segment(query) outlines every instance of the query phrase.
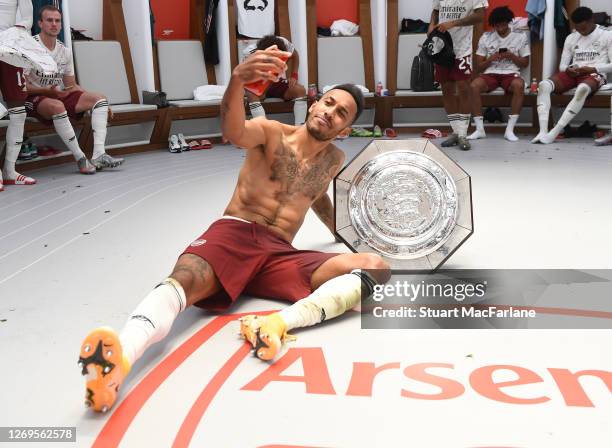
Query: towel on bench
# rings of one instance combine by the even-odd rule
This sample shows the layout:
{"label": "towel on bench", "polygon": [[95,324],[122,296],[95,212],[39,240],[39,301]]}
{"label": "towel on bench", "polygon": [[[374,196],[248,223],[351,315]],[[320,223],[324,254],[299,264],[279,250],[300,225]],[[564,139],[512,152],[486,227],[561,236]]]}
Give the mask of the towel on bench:
{"label": "towel on bench", "polygon": [[214,100],[220,100],[223,96],[227,87],[228,86],[222,85],[206,85],[197,87],[194,91],[194,99],[199,101]]}

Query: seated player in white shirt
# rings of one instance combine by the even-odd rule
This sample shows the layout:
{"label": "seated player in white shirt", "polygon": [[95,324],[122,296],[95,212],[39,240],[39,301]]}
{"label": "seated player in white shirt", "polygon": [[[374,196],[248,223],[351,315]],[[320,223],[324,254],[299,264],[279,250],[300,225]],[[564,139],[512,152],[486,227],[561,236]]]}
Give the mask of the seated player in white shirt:
{"label": "seated player in white shirt", "polygon": [[266,98],[278,98],[288,101],[294,101],[294,107],[295,125],[300,125],[304,123],[307,115],[307,103],[305,98],[306,92],[305,87],[298,82],[299,56],[298,52],[290,41],[281,36],[267,35],[258,40],[256,44],[246,47],[244,51],[245,56],[249,56],[254,52],[258,50],[265,50],[270,47],[275,45],[278,49],[292,54],[287,61],[287,71],[281,74],[278,81],[270,83],[263,95],[258,96],[247,90],[245,90],[252,117],[265,117],[265,111],[261,103]]}
{"label": "seated player in white shirt", "polygon": [[[107,99],[102,95],[86,91],[76,84],[71,51],[57,37],[61,29],[61,14],[58,8],[49,5],[41,8],[39,24],[42,32],[34,37],[51,55],[58,65],[59,73],[55,76],[46,76],[32,69],[26,73],[28,84],[28,96],[26,107],[28,114],[49,125],[53,124],[58,134],[74,156],[80,172],[84,174],[93,174],[99,169],[116,167],[122,163],[124,159],[112,157],[105,152],[105,145],[109,107]],[[86,111],[91,111],[91,124],[93,132],[93,157],[90,163],[81,149],[69,118],[80,118]]]}
{"label": "seated player in white shirt", "polygon": [[471,82],[473,114],[476,130],[467,139],[477,139],[486,137],[482,113],[481,94],[502,87],[507,95],[512,96],[511,105],[511,113],[508,118],[508,124],[504,135],[506,139],[513,142],[519,140],[514,133],[514,127],[518,119],[523,104],[525,83],[520,74],[520,69],[527,67],[529,63],[530,47],[526,34],[511,31],[509,25],[514,17],[514,13],[506,5],[494,9],[489,16],[489,24],[493,27],[494,31],[484,33],[480,39],[476,53],[476,71],[481,74]]}
{"label": "seated player in white shirt", "polygon": [[[0,174],[0,191],[4,191],[4,185],[32,185],[36,183],[35,179],[21,174],[16,171],[16,163],[23,141],[23,135],[26,117],[26,111],[24,105],[27,96],[25,80],[23,74],[23,69],[0,60],[0,89],[7,107],[10,121],[7,128],[5,141],[6,147],[4,165]],[[32,25],[33,8],[31,0],[0,0],[0,31],[5,31],[12,27],[19,27],[29,31]],[[20,21],[16,22],[19,14]]]}
{"label": "seated player in white shirt", "polygon": [[[566,38],[559,68],[560,72],[539,83],[537,105],[540,127],[540,131],[531,143],[551,144],[582,108],[587,98],[606,84],[606,73],[612,72],[612,32],[608,31],[594,23],[592,10],[586,7],[579,7],[572,13],[571,18],[574,25],[575,31]],[[548,125],[551,102],[550,98],[551,92],[562,93],[567,91],[576,87],[576,92],[566,108],[558,122],[552,130],[548,132]]]}

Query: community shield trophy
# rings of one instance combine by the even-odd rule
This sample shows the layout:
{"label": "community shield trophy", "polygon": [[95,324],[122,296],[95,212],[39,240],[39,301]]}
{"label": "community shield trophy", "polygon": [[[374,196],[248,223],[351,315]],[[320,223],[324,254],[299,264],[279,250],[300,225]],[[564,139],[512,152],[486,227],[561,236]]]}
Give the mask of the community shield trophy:
{"label": "community shield trophy", "polygon": [[473,232],[473,224],[470,175],[427,139],[408,139],[404,140],[373,140],[334,178],[335,224],[336,233],[352,251],[377,253],[385,259],[393,269],[428,271],[435,271]]}

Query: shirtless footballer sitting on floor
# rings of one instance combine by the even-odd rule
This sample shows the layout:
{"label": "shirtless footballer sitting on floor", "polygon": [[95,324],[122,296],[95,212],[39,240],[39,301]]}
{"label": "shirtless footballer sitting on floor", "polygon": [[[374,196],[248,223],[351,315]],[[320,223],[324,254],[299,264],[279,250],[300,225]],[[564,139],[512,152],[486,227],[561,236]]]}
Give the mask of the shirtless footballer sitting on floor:
{"label": "shirtless footballer sitting on floor", "polygon": [[310,207],[333,232],[333,205],[327,193],[330,182],[343,166],[344,153],[331,143],[338,136],[348,136],[351,125],[363,110],[364,98],[354,85],[340,85],[331,90],[309,108],[310,116],[304,125],[296,127],[261,118],[245,121],[243,94],[245,84],[263,79],[275,81],[286,67],[280,57],[288,55],[273,46],[263,51],[258,51],[235,68],[222,102],[222,129],[224,137],[237,146],[247,148],[245,162],[239,174],[236,188],[222,218],[216,221],[183,252],[170,276],[159,284],[134,310],[120,334],[107,327],[94,330],[83,340],[78,364],[86,378],[86,405],[105,413],[116,401],[118,389],[133,364],[149,346],[165,337],[178,314],[191,305],[214,310],[226,310],[243,292],[251,295],[288,300],[296,303],[278,312],[265,317],[247,316],[241,320],[241,335],[255,347],[257,356],[267,361],[274,358],[291,329],[313,325],[340,315],[360,303],[362,283],[369,288],[388,279],[390,266],[376,254],[337,254],[295,249],[291,244]]}

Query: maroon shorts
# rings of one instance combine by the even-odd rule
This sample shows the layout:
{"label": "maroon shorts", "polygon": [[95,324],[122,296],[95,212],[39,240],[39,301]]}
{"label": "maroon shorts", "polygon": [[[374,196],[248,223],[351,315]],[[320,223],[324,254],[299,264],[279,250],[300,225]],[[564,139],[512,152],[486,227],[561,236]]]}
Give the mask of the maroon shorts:
{"label": "maroon shorts", "polygon": [[510,87],[511,83],[516,79],[522,79],[518,73],[505,74],[489,73],[481,74],[478,78],[482,79],[487,85],[487,92],[490,92],[494,90],[501,86],[507,95],[511,94]]}
{"label": "maroon shorts", "polygon": [[294,302],[311,294],[311,275],[322,263],[339,254],[305,250],[298,250],[278,235],[259,224],[224,218],[216,221],[197,239],[185,250],[183,254],[193,254],[205,259],[212,268],[223,288],[222,292],[198,302],[196,306],[212,310],[222,310],[227,308],[243,293],[260,297],[282,299]]}
{"label": "maroon shorts", "polygon": [[561,84],[562,84],[561,89],[554,90],[558,93],[562,93],[567,91],[578,86],[578,85],[586,80],[590,79],[594,80],[597,84],[597,89],[591,92],[591,95],[595,93],[601,87],[606,84],[606,78],[598,73],[594,73],[586,75],[582,75],[574,78],[570,76],[565,72],[558,72],[557,76]]}
{"label": "maroon shorts", "polygon": [[287,80],[281,79],[280,81],[270,84],[266,92],[266,97],[271,98],[277,98],[284,99],[284,96],[289,87]]}
{"label": "maroon shorts", "polygon": [[[41,102],[50,98],[45,96],[28,96],[25,104],[28,117],[32,117],[49,126],[53,124],[53,121],[42,117],[38,112],[38,108]],[[84,91],[75,91],[70,93],[66,96],[58,100],[63,103],[69,117],[77,119],[81,118],[85,112],[77,113],[75,109],[80,98]]]}
{"label": "maroon shorts", "polygon": [[444,82],[469,80],[472,74],[471,59],[471,55],[455,60],[455,65],[451,67],[441,66],[443,65],[434,64],[435,70],[435,75],[434,77],[436,82],[440,83]]}
{"label": "maroon shorts", "polygon": [[16,67],[0,61],[0,90],[5,101],[9,102],[24,103],[27,97],[26,83],[22,68]]}

